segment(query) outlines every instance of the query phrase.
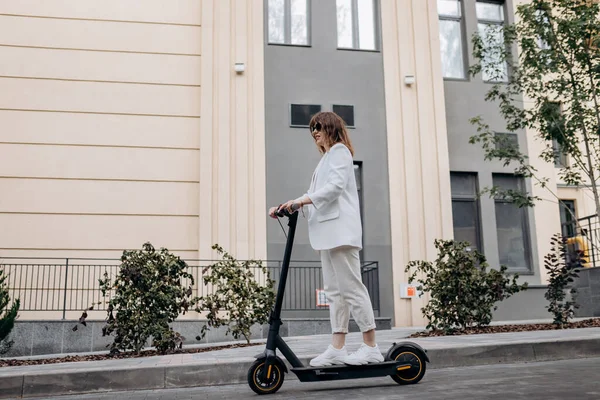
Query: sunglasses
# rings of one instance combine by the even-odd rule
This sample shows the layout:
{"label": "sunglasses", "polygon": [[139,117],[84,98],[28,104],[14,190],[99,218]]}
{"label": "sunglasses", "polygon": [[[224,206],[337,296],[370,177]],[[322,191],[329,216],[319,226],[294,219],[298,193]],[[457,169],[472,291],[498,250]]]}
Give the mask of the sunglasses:
{"label": "sunglasses", "polygon": [[321,123],[318,123],[313,126],[309,127],[309,129],[311,133],[311,136],[314,132],[318,132],[322,130],[322,127]]}

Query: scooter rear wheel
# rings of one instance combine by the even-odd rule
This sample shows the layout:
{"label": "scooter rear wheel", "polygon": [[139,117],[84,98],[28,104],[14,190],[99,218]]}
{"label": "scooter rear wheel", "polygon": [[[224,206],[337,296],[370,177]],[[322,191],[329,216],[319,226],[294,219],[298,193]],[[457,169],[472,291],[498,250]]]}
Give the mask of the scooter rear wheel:
{"label": "scooter rear wheel", "polygon": [[398,347],[390,356],[391,360],[401,361],[407,364],[411,364],[409,368],[398,370],[396,374],[391,376],[394,381],[401,385],[416,384],[422,379],[426,371],[426,363],[424,354],[420,351],[412,347]]}
{"label": "scooter rear wheel", "polygon": [[272,394],[278,391],[283,384],[284,380],[284,369],[276,359],[271,365],[271,371],[269,371],[266,381],[262,381],[261,377],[265,363],[265,359],[261,358],[254,362],[248,371],[248,383],[251,389],[256,393],[260,395],[267,394]]}

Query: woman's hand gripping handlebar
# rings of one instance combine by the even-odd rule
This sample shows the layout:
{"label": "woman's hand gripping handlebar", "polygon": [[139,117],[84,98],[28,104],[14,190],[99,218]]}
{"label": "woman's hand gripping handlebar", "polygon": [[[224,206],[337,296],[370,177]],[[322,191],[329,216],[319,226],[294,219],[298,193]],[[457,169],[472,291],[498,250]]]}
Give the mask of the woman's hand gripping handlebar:
{"label": "woman's hand gripping handlebar", "polygon": [[273,218],[289,217],[301,208],[300,204],[296,202],[287,202],[289,203],[282,204],[277,207],[272,207],[269,211],[269,215]]}

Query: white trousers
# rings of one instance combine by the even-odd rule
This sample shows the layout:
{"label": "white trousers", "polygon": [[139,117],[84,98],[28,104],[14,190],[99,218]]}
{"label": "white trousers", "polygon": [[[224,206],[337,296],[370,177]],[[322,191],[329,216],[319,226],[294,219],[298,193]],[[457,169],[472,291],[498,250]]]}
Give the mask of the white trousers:
{"label": "white trousers", "polygon": [[345,246],[329,250],[320,251],[324,284],[324,290],[329,303],[332,333],[347,333],[350,313],[356,322],[361,331],[364,332],[375,329],[375,321],[369,294],[361,278],[359,251],[356,247]]}

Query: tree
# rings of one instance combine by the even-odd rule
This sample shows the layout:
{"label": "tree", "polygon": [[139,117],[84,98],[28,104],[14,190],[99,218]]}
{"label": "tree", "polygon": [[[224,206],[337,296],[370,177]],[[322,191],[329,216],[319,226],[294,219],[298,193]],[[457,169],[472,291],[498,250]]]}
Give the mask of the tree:
{"label": "tree", "polygon": [[14,325],[20,305],[19,299],[16,299],[9,308],[10,299],[6,281],[7,276],[5,275],[3,270],[0,269],[0,354],[4,354],[11,348],[13,341],[7,339]]}
{"label": "tree", "polygon": [[[597,214],[600,215],[600,197],[597,185],[599,177],[598,164],[600,160],[600,92],[600,53],[598,49],[600,34],[599,4],[597,0],[533,0],[516,8],[516,23],[504,26],[489,26],[485,32],[473,35],[473,53],[478,62],[470,71],[473,75],[481,72],[494,83],[485,96],[485,101],[498,102],[500,113],[506,122],[506,129],[511,132],[527,129],[547,144],[539,156],[546,162],[554,162],[560,153],[567,154],[569,162],[559,166],[559,177],[568,185],[587,187],[592,192]],[[539,175],[527,156],[501,135],[497,135],[480,116],[470,120],[477,128],[477,135],[472,136],[470,142],[482,144],[486,160],[500,160],[505,166],[512,165],[516,175],[531,179],[535,184],[547,189],[560,201],[557,196],[547,185],[548,179]],[[493,186],[482,191],[512,200],[519,206],[533,206],[539,198],[526,192],[501,190]]]}

